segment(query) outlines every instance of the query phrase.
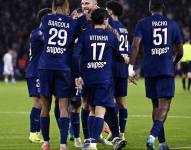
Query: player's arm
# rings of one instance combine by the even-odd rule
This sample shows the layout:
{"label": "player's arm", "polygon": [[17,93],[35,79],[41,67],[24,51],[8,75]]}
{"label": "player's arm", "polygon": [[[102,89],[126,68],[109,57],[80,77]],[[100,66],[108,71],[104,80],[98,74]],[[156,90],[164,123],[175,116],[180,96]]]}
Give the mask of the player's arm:
{"label": "player's arm", "polygon": [[83,83],[83,81],[81,77],[81,74],[80,69],[81,71],[80,62],[81,54],[83,49],[83,45],[82,41],[83,41],[82,37],[80,37],[78,42],[73,52],[73,56],[72,58],[73,62],[72,60],[73,64],[72,63],[73,67],[74,74],[75,80],[75,84],[78,89],[82,89]]}
{"label": "player's arm", "polygon": [[183,43],[181,31],[177,24],[174,22],[174,30],[175,28],[174,32],[175,36],[174,41],[174,57],[173,64],[176,65],[180,60],[183,56]]}
{"label": "player's arm", "polygon": [[135,33],[132,44],[131,48],[131,52],[129,64],[128,70],[129,74],[129,81],[133,83],[134,84],[136,84],[135,79],[136,79],[135,76],[135,72],[133,68],[136,60],[136,58],[138,54],[141,41],[143,37],[142,29],[142,25],[141,22],[138,22],[135,29]]}
{"label": "player's arm", "polygon": [[139,51],[139,49],[140,43],[142,39],[141,37],[134,37],[131,48],[131,53],[130,60],[129,64],[132,65],[134,65],[136,60],[137,55]]}
{"label": "player's arm", "polygon": [[179,45],[175,45],[174,48],[174,52],[175,54],[173,62],[174,66],[180,61],[183,56],[183,44],[177,44]]}

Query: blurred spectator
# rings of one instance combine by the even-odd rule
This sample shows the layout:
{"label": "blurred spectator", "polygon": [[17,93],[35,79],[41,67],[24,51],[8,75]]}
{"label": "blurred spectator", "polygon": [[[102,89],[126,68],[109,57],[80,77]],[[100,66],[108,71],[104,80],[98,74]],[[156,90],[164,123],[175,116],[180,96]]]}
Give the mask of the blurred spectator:
{"label": "blurred spectator", "polygon": [[9,78],[10,78],[12,83],[15,83],[14,72],[13,57],[11,53],[11,50],[9,50],[3,57],[4,68],[3,71],[4,78],[4,82],[7,83],[9,82]]}

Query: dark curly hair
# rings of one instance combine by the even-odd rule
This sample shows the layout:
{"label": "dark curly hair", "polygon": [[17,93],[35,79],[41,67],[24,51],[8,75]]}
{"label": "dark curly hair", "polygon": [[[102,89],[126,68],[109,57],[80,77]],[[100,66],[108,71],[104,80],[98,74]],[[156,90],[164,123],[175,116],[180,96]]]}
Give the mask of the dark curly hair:
{"label": "dark curly hair", "polygon": [[91,15],[91,17],[93,24],[98,25],[100,25],[104,23],[104,19],[105,21],[109,16],[107,10],[106,10],[102,8],[97,8],[99,9],[94,10]]}
{"label": "dark curly hair", "polygon": [[123,12],[123,8],[121,4],[118,2],[114,0],[107,2],[106,7],[106,8],[110,9],[113,13],[114,15],[119,17],[122,16]]}
{"label": "dark curly hair", "polygon": [[150,7],[150,11],[157,11],[162,10],[166,7],[165,6],[164,0],[150,0],[149,3]]}

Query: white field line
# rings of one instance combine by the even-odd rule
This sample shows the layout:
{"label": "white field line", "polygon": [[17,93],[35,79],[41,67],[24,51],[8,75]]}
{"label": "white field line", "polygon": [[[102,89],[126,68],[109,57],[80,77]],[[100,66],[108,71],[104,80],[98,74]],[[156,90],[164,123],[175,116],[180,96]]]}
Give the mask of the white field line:
{"label": "white field line", "polygon": [[[180,115],[174,116],[176,115],[172,115],[168,116],[168,118],[183,119],[191,119],[191,116],[186,116]],[[0,112],[0,114],[6,114],[4,115],[9,114],[19,114],[17,115],[21,114],[20,115],[30,114],[30,112]],[[130,115],[127,117],[134,118],[151,118],[151,115]],[[53,115],[53,113],[50,114]]]}
{"label": "white field line", "polygon": [[191,146],[187,146],[189,147],[182,147],[170,148],[172,150],[178,150],[183,149],[187,149],[191,150]]}

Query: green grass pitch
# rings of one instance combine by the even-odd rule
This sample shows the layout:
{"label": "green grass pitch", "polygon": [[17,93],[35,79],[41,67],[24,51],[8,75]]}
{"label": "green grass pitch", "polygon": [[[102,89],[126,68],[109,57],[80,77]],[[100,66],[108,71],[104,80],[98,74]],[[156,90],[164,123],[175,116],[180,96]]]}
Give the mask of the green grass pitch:
{"label": "green grass pitch", "polygon": [[[16,84],[7,84],[7,85],[0,81],[0,150],[40,150],[41,144],[33,144],[28,141],[29,131],[29,114],[31,107],[31,102],[29,96],[28,98],[26,83],[24,82],[19,82]],[[145,150],[145,141],[150,129],[152,124],[151,119],[151,105],[150,101],[145,98],[144,80],[139,80],[138,85],[129,87],[127,101],[129,116],[127,126],[126,138],[128,142],[128,146],[123,149],[130,150]],[[181,87],[181,80],[177,78],[176,83],[176,93],[171,106],[172,106],[170,111],[169,116],[165,124],[166,136],[167,140],[169,144],[172,149],[187,149],[191,150],[191,92],[183,91]],[[59,150],[59,134],[54,117],[51,112],[51,127],[50,131],[51,143],[52,150]],[[98,149],[103,150],[110,150],[113,148],[99,144]],[[69,147],[71,150],[75,150],[72,142],[69,142]],[[158,144],[156,141],[156,145],[158,148]]]}

